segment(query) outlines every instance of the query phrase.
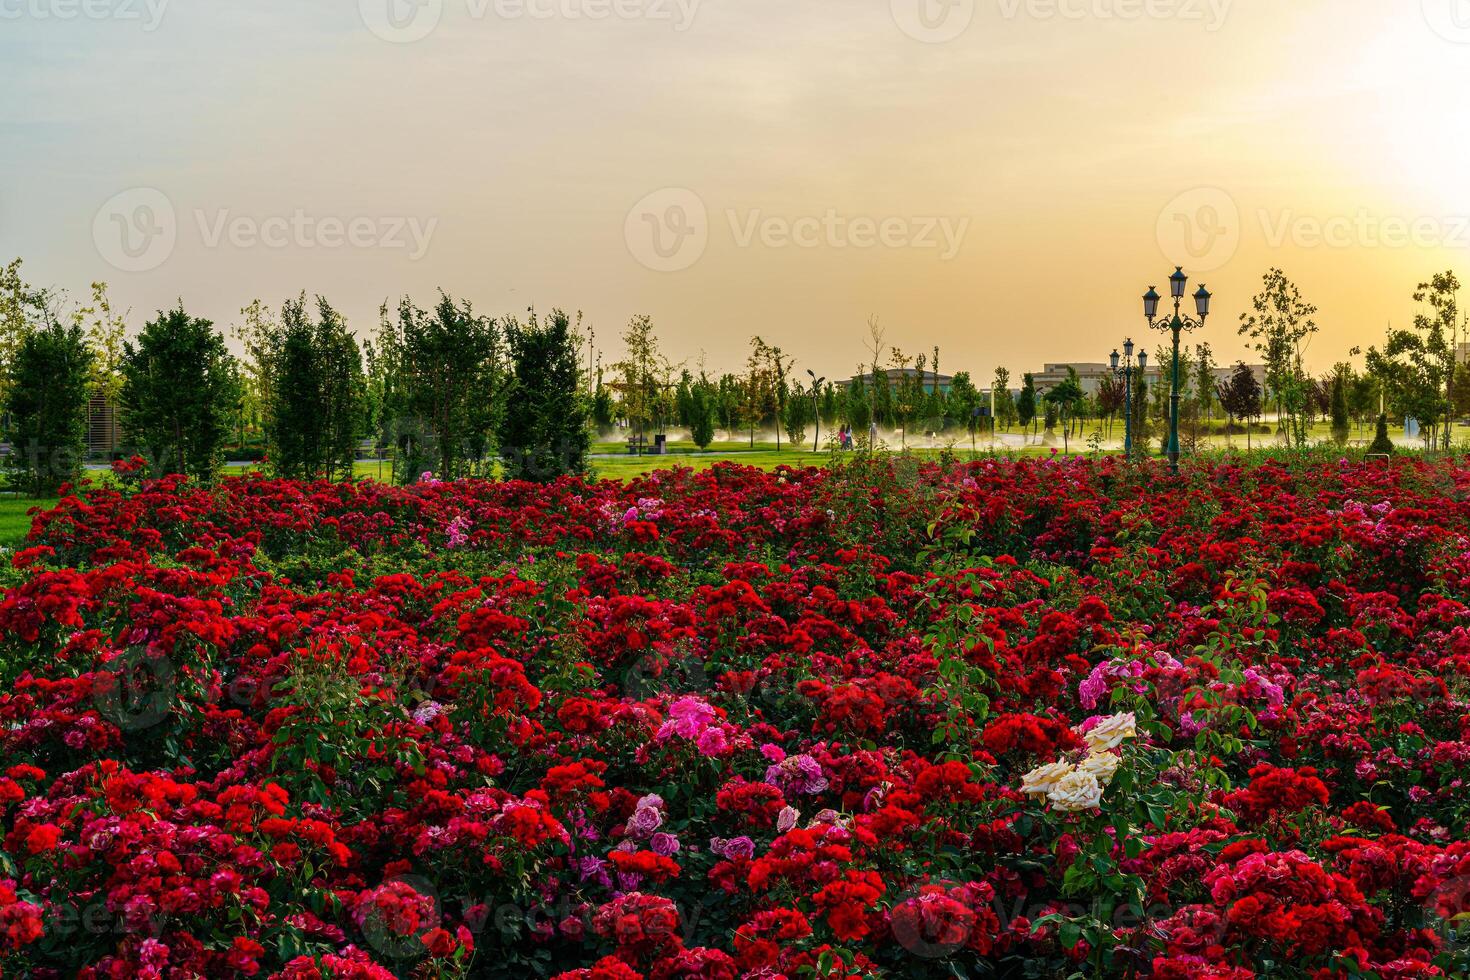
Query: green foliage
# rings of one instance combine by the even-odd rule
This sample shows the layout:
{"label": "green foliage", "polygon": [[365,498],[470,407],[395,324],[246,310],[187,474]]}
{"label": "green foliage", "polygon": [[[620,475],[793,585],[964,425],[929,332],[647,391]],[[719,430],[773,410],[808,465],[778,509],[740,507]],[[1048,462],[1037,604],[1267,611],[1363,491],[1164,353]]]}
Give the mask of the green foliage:
{"label": "green foliage", "polygon": [[873,419],[868,387],[861,375],[851,380],[847,388],[845,402],[844,413],[846,420],[852,427],[855,433],[862,433],[865,437]]}
{"label": "green foliage", "polygon": [[1412,329],[1389,329],[1383,349],[1370,348],[1367,355],[1368,370],[1388,388],[1396,410],[1421,422],[1427,446],[1439,442],[1445,449],[1450,445],[1452,392],[1456,360],[1456,340],[1461,323],[1457,303],[1458,279],[1451,271],[1434,275],[1428,283],[1421,283],[1413,295],[1414,301],[1425,305],[1426,309],[1416,314]]}
{"label": "green foliage", "polygon": [[603,383],[602,371],[599,366],[592,402],[592,419],[594,424],[599,431],[605,431],[613,427],[615,407],[610,388]]}
{"label": "green foliage", "polygon": [[79,478],[86,448],[87,410],[94,359],[80,325],[63,326],[53,321],[48,327],[27,331],[20,341],[14,355],[4,399],[4,434],[12,449],[5,461],[12,487],[33,497],[54,496],[62,484]]}
{"label": "green foliage", "polygon": [[1054,417],[1063,423],[1063,433],[1064,447],[1069,447],[1070,421],[1084,398],[1076,370],[1069,366],[1068,375],[1063,381],[1050,389],[1044,396],[1047,412],[1047,429],[1051,430]]}
{"label": "green foliage", "polygon": [[1033,375],[1026,372],[1023,376],[1023,385],[1016,404],[1017,419],[1023,429],[1031,425],[1037,414],[1037,398]]}
{"label": "green foliage", "polygon": [[793,397],[786,400],[782,413],[783,428],[789,440],[795,445],[804,441],[806,433],[806,426],[813,414],[813,403],[809,397],[798,393]]}
{"label": "green foliage", "polygon": [[1305,425],[1296,419],[1306,412],[1304,357],[1306,345],[1318,329],[1314,319],[1318,308],[1303,300],[1299,289],[1278,267],[1264,273],[1262,290],[1252,298],[1252,311],[1241,314],[1239,334],[1250,339],[1253,347],[1263,359],[1266,371],[1266,386],[1275,400],[1282,429],[1292,427],[1298,435]]}
{"label": "green foliage", "polygon": [[691,386],[688,422],[692,440],[702,451],[710,446],[714,439],[719,392],[701,373],[700,378]]}
{"label": "green foliage", "polygon": [[[22,261],[18,258],[0,268],[0,362],[8,366],[13,364],[19,347],[26,335],[36,329],[46,326],[54,320],[47,312],[52,300],[47,291],[30,286],[21,276]],[[0,382],[8,381],[0,375]]]}
{"label": "green foliage", "polygon": [[996,367],[991,388],[995,409],[995,417],[993,424],[997,423],[1007,430],[1017,421],[1018,413],[1016,402],[1010,391],[1010,371],[1003,367]]}
{"label": "green foliage", "polygon": [[220,464],[234,406],[239,398],[238,383],[223,339],[210,321],[190,316],[181,305],[147,322],[135,343],[125,343],[121,370],[123,379],[121,394],[123,426],[136,450],[149,459],[157,472],[184,473],[200,480],[211,480]]}
{"label": "green foliage", "polygon": [[1347,384],[1344,371],[1340,370],[1334,373],[1331,383],[1330,410],[1332,434],[1335,441],[1340,445],[1347,443],[1350,422],[1347,397]]}
{"label": "green foliage", "polygon": [[1389,436],[1386,415],[1380,414],[1377,419],[1374,439],[1370,445],[1369,452],[1375,454],[1393,454],[1395,447]]}
{"label": "green foliage", "polygon": [[468,301],[458,302],[443,292],[432,312],[419,308],[407,296],[400,300],[394,316],[383,306],[378,341],[370,356],[370,375],[380,403],[380,439],[396,449],[394,475],[400,483],[414,482],[428,469],[447,480],[487,471],[491,455],[491,441],[505,403],[506,386],[502,331],[496,320],[476,314]]}
{"label": "green foliage", "polygon": [[633,431],[635,438],[643,439],[649,427],[663,420],[671,407],[665,404],[665,391],[671,384],[672,367],[661,352],[651,318],[644,314],[633,318],[625,329],[622,339],[626,352],[625,359],[615,365],[622,378],[622,397],[621,410]]}
{"label": "green foliage", "polygon": [[366,391],[360,349],[345,322],[323,297],[317,299],[318,320],[313,324],[306,313],[304,296],[285,302],[278,325],[266,337],[261,371],[269,380],[264,422],[272,469],[279,476],[297,479],[324,476],[328,479],[351,477],[357,439],[364,419]]}
{"label": "green foliage", "polygon": [[586,474],[590,443],[590,407],[580,385],[579,338],[566,314],[556,309],[543,323],[532,313],[526,326],[512,320],[506,324],[506,337],[513,366],[513,376],[498,433],[499,449],[506,478],[549,482],[561,476]]}
{"label": "green foliage", "polygon": [[1262,414],[1262,389],[1251,368],[1242,361],[1237,363],[1229,379],[1219,385],[1217,394],[1221,405],[1229,416],[1245,424],[1247,435],[1247,446],[1249,447],[1250,423]]}

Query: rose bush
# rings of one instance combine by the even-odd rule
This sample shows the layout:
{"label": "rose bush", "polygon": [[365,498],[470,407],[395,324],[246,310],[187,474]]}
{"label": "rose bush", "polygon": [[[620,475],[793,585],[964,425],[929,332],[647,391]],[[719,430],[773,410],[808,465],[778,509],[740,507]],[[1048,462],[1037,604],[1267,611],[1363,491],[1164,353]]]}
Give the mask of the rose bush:
{"label": "rose bush", "polygon": [[918,463],[900,456],[825,470],[667,470],[625,483],[304,484],[240,477],[206,489],[174,479],[70,494],[36,521],[7,571],[0,618],[0,967],[33,977],[538,977],[665,980],[804,977],[1456,977],[1470,969],[1470,503],[1470,466],[1459,461],[1199,463],[1174,482],[1156,470],[1081,459]]}

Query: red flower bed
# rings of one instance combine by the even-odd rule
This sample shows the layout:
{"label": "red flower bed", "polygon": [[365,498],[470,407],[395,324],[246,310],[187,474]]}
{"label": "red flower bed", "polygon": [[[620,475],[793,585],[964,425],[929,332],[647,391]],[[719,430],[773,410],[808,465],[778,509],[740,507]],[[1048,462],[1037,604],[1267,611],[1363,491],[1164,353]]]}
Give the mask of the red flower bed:
{"label": "red flower bed", "polygon": [[91,489],[38,516],[28,546],[11,557],[0,622],[0,967],[33,977],[542,977],[644,980],[909,977],[1454,977],[1470,970],[1470,464],[1199,464],[1180,479],[1087,460],[922,465],[901,458],[826,471],[670,471],[623,483],[340,485],[234,479],[210,490],[167,480],[129,493]]}

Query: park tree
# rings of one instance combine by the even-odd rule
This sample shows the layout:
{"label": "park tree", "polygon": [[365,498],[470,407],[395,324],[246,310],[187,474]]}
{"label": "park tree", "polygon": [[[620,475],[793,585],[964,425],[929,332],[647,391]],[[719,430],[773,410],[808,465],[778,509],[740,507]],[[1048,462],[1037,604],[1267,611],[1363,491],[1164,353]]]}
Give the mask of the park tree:
{"label": "park tree", "polygon": [[742,405],[744,396],[742,379],[737,375],[727,372],[721,376],[717,384],[718,391],[716,414],[718,427],[731,437],[740,426],[742,417]]}
{"label": "park tree", "polygon": [[590,405],[582,387],[579,354],[581,339],[568,316],[556,309],[542,322],[533,311],[525,325],[510,319],[505,332],[512,369],[505,407],[499,421],[498,446],[505,478],[549,482],[565,475],[583,475],[587,473],[590,448]]}
{"label": "park tree", "polygon": [[1331,377],[1329,410],[1332,437],[1338,445],[1346,445],[1350,432],[1350,418],[1347,394],[1348,378],[1352,368],[1346,364],[1338,364]]}
{"label": "park tree", "polygon": [[747,359],[745,375],[741,378],[741,397],[739,414],[744,426],[748,429],[750,447],[754,447],[756,429],[764,424],[771,413],[775,401],[774,380],[770,374],[770,361],[762,341],[758,337],[752,339],[750,352]]}
{"label": "park tree", "polygon": [[341,315],[322,297],[316,298],[314,321],[304,294],[284,303],[279,317],[260,322],[270,324],[249,348],[253,364],[248,373],[263,381],[262,419],[273,473],[289,479],[351,478],[359,435],[363,430],[366,408],[366,386],[360,347]]}
{"label": "park tree", "polygon": [[126,329],[126,315],[115,310],[109,297],[107,283],[95,282],[91,284],[91,298],[88,304],[77,309],[73,316],[74,321],[84,329],[92,356],[91,394],[114,404],[119,399],[122,384],[121,367]]}
{"label": "park tree", "polygon": [[1380,414],[1376,420],[1375,436],[1367,451],[1372,454],[1385,455],[1393,455],[1395,447],[1389,435],[1386,414]]}
{"label": "park tree", "polygon": [[1022,385],[1016,407],[1017,411],[1017,419],[1023,430],[1030,426],[1037,415],[1037,399],[1033,374],[1024,372]]}
{"label": "park tree", "polygon": [[11,488],[35,498],[55,496],[63,484],[79,479],[86,451],[87,409],[93,381],[94,358],[80,324],[64,325],[53,320],[48,326],[24,331],[12,353],[4,395],[3,435],[12,448],[5,460]]}
{"label": "park tree", "polygon": [[782,426],[790,443],[799,447],[805,438],[806,427],[812,416],[812,399],[797,393],[786,400],[782,409]]}
{"label": "park tree", "polygon": [[1413,295],[1414,302],[1422,304],[1409,329],[1388,329],[1383,349],[1370,348],[1367,355],[1368,369],[1387,383],[1399,410],[1417,419],[1423,427],[1427,445],[1438,443],[1447,450],[1451,442],[1453,391],[1459,334],[1463,325],[1457,305],[1458,280],[1453,272],[1437,273],[1426,283],[1420,283]]}
{"label": "park tree", "polygon": [[686,427],[690,425],[692,388],[694,381],[691,371],[687,368],[682,368],[675,388],[674,399],[674,417],[678,424]]}
{"label": "park tree", "polygon": [[[56,321],[51,313],[54,302],[49,293],[26,282],[21,273],[22,262],[18,258],[0,268],[0,364],[8,367],[14,364],[17,351],[27,335],[37,329],[47,328]],[[4,385],[8,383],[8,371],[0,374],[0,398],[4,397]]]}
{"label": "park tree", "polygon": [[1245,425],[1247,437],[1247,448],[1250,449],[1250,423],[1262,413],[1262,390],[1254,371],[1242,361],[1237,363],[1229,378],[1217,387],[1217,394],[1222,407],[1230,418],[1240,421]]}
{"label": "park tree", "polygon": [[412,482],[431,469],[446,480],[488,471],[493,439],[506,398],[507,370],[501,325],[494,319],[477,314],[469,303],[442,292],[433,310],[424,310],[405,296],[391,313],[386,303],[381,309],[379,334],[368,362],[380,393],[383,442],[396,447],[395,476],[400,482]]}
{"label": "park tree", "polygon": [[[1353,371],[1349,378],[1347,389],[1349,412],[1358,425],[1360,436],[1366,422],[1377,417],[1380,407],[1380,390],[1376,380],[1371,373]],[[1466,393],[1470,396],[1470,376],[1467,376]],[[1457,392],[1462,388],[1457,384]]]}
{"label": "park tree", "polygon": [[1241,314],[1239,334],[1249,338],[1252,346],[1262,358],[1266,369],[1266,386],[1276,404],[1279,432],[1287,434],[1295,445],[1303,445],[1306,439],[1307,381],[1304,365],[1304,354],[1311,337],[1319,329],[1314,319],[1318,309],[1303,299],[1299,289],[1280,269],[1273,267],[1264,274],[1262,289],[1252,299],[1251,310]]}
{"label": "park tree", "polygon": [[1146,455],[1148,443],[1152,432],[1148,408],[1151,385],[1147,379],[1147,373],[1140,371],[1133,381],[1132,427],[1135,455]]}
{"label": "park tree", "polygon": [[914,378],[923,375],[924,355],[919,355],[914,375],[910,376],[910,364],[915,363],[915,359],[909,357],[896,347],[892,347],[890,355],[890,363],[894,377],[889,381],[894,397],[894,416],[900,431],[901,447],[905,449],[908,429],[916,418],[917,408],[922,398],[922,385],[916,392]]}
{"label": "park tree", "polygon": [[968,371],[960,371],[954,375],[947,401],[948,409],[966,428],[970,436],[972,453],[976,452],[976,438],[977,430],[980,426],[981,393],[976,389]]}
{"label": "park tree", "polygon": [[996,419],[992,423],[998,420],[1007,432],[1017,419],[1017,408],[1015,400],[1010,391],[1010,371],[1004,367],[996,367],[991,387]]}
{"label": "park tree", "polygon": [[1452,390],[1452,397],[1451,414],[1454,419],[1463,419],[1470,415],[1470,362],[1458,360],[1454,369],[1454,382]]}
{"label": "park tree", "polygon": [[604,383],[603,371],[600,365],[596,369],[594,389],[592,399],[592,420],[599,433],[607,432],[613,427],[615,406],[610,387]]}
{"label": "park tree", "polygon": [[689,423],[691,439],[700,450],[707,450],[714,440],[718,411],[719,389],[701,372],[699,378],[691,385],[689,410],[690,414]]}
{"label": "park tree", "polygon": [[[766,358],[771,400],[769,411],[771,418],[775,421],[776,451],[781,451],[781,433],[787,418],[786,408],[788,391],[787,376],[795,360],[785,356],[779,347],[767,344],[759,337],[754,337],[753,344],[759,349],[763,350]],[[804,420],[804,410],[798,410],[798,416]],[[799,442],[803,436],[793,440]]]}
{"label": "park tree", "polygon": [[846,392],[844,416],[853,433],[854,440],[861,438],[866,439],[873,421],[872,410],[873,400],[869,391],[869,387],[861,372],[849,382]]}
{"label": "park tree", "polygon": [[159,472],[182,473],[204,482],[213,478],[220,463],[239,389],[224,340],[210,321],[190,316],[181,304],[145,324],[135,343],[125,342],[121,368],[121,402],[123,427],[128,438]]}
{"label": "park tree", "polygon": [[1207,341],[1196,345],[1192,365],[1194,376],[1192,405],[1195,424],[1195,437],[1198,441],[1209,422],[1213,418],[1215,407],[1216,385],[1215,371],[1216,367],[1211,346]]}
{"label": "park tree", "polygon": [[839,422],[842,411],[842,392],[836,383],[828,381],[823,387],[820,400],[820,408],[818,414],[820,423],[827,429],[835,428]]}
{"label": "park tree", "polygon": [[1072,419],[1083,402],[1084,394],[1075,368],[1069,366],[1067,377],[1047,391],[1044,398],[1047,408],[1048,424],[1054,418],[1062,424],[1064,447],[1064,453],[1069,453],[1069,441]]}
{"label": "park tree", "polygon": [[1096,400],[1096,407],[1101,417],[1107,420],[1108,438],[1112,438],[1112,427],[1117,416],[1124,410],[1128,394],[1125,379],[1107,375],[1100,382]]}
{"label": "park tree", "polygon": [[636,445],[641,451],[649,429],[662,419],[663,394],[669,385],[673,369],[661,351],[651,317],[639,314],[630,320],[622,336],[625,352],[624,359],[615,365],[621,377],[622,389],[622,412],[629,425]]}

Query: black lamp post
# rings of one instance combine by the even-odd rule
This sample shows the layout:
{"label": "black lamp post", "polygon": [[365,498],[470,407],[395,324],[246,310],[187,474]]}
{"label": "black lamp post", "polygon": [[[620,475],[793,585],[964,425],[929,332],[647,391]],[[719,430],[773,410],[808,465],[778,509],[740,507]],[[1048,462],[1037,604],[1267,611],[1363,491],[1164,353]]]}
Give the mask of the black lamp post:
{"label": "black lamp post", "polygon": [[1115,377],[1122,377],[1125,382],[1125,459],[1131,459],[1133,455],[1133,435],[1132,430],[1134,417],[1133,376],[1135,369],[1141,374],[1146,370],[1147,350],[1139,349],[1135,360],[1133,342],[1130,338],[1124,341],[1122,358],[1116,349],[1111,353],[1110,364]]}
{"label": "black lamp post", "polygon": [[1170,416],[1167,452],[1172,472],[1178,474],[1180,453],[1178,435],[1180,392],[1180,335],[1182,331],[1190,331],[1202,328],[1209,313],[1211,295],[1202,284],[1194,295],[1196,305],[1197,319],[1181,315],[1180,311],[1188,279],[1179,266],[1169,278],[1171,295],[1174,306],[1174,315],[1156,323],[1160,297],[1152,285],[1143,297],[1145,316],[1150,328],[1167,331],[1172,334],[1172,371]]}

